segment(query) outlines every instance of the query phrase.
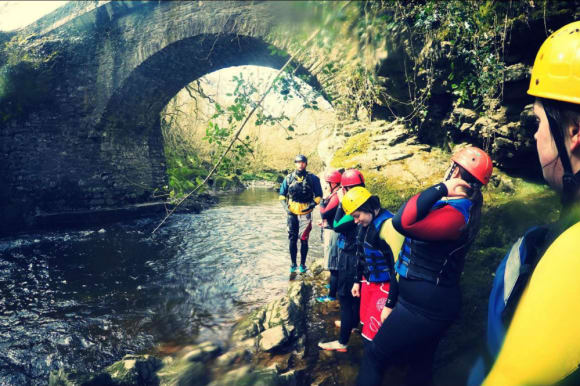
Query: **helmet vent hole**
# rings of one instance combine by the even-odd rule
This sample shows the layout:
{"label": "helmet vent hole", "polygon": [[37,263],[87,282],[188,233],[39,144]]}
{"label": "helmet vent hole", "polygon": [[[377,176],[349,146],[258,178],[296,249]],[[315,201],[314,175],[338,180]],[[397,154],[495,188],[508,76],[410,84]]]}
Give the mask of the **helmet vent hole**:
{"label": "helmet vent hole", "polygon": [[539,79],[536,79],[535,84],[538,85],[539,83]]}
{"label": "helmet vent hole", "polygon": [[541,54],[540,59],[541,61],[543,59],[544,55],[545,54]]}

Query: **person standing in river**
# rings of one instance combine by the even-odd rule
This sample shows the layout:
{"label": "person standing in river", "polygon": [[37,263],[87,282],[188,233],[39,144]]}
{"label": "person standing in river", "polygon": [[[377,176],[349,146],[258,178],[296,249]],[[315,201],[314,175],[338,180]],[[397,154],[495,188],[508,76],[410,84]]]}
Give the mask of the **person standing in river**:
{"label": "person standing in river", "polygon": [[[289,239],[289,249],[291,261],[290,273],[295,273],[298,269],[303,274],[306,270],[306,259],[308,251],[308,241],[310,232],[312,228],[312,211],[316,205],[320,203],[323,194],[319,178],[306,170],[307,164],[307,158],[303,155],[297,155],[294,160],[295,164],[295,170],[286,176],[281,185],[279,192],[279,199],[283,207],[287,214],[287,227]],[[300,267],[297,266],[297,242],[299,238],[301,245],[300,250]]]}
{"label": "person standing in river", "polygon": [[451,157],[452,162],[444,181],[429,188],[409,199],[392,219],[393,226],[405,239],[394,269],[399,276],[399,294],[397,303],[392,307],[387,304],[381,316],[383,322],[373,340],[366,346],[357,381],[358,385],[381,385],[384,370],[395,358],[410,352],[407,384],[413,385],[431,385],[433,359],[438,343],[451,324],[459,315],[461,301],[460,280],[466,255],[479,230],[483,198],[480,188],[489,182],[492,172],[492,161],[487,153],[477,147],[467,147]]}

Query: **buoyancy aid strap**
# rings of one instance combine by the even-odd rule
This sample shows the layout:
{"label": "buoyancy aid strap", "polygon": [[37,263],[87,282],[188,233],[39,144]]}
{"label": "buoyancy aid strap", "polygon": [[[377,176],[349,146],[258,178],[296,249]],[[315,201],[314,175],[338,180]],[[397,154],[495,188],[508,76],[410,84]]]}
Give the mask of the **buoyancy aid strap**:
{"label": "buoyancy aid strap", "polygon": [[343,196],[344,198],[345,192],[343,188],[341,188],[337,190],[336,194],[339,201],[340,204],[342,201]]}
{"label": "buoyancy aid strap", "polygon": [[383,222],[393,217],[394,215],[390,211],[386,210],[383,210],[373,221],[373,225],[377,231],[378,232],[380,232],[381,226]]}
{"label": "buoyancy aid strap", "polygon": [[[534,227],[527,231],[525,235],[516,242],[510,251],[510,255],[506,264],[506,272],[508,269],[508,264],[514,264],[510,269],[515,269],[516,258],[519,264],[518,270],[510,273],[509,281],[506,282],[506,276],[504,273],[504,298],[505,308],[502,314],[502,319],[507,325],[512,317],[521,296],[535,268],[542,256],[545,248],[546,237],[550,228],[546,226],[544,227]],[[505,287],[506,283],[511,284],[512,280],[513,282],[508,294]],[[518,244],[517,255],[514,249]]]}
{"label": "buoyancy aid strap", "polygon": [[510,297],[518,279],[520,275],[521,261],[520,249],[523,241],[524,241],[524,237],[520,237],[513,245],[510,251],[506,261],[505,269],[503,277],[503,296],[504,304],[507,304]]}

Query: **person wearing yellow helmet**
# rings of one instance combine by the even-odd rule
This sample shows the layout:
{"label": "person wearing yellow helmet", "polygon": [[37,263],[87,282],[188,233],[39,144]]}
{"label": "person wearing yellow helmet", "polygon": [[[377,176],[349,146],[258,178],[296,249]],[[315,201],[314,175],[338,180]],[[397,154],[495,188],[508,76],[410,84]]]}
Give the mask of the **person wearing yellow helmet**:
{"label": "person wearing yellow helmet", "polygon": [[[492,160],[486,152],[475,147],[466,147],[452,156],[452,162],[444,181],[435,185],[412,197],[402,206],[392,219],[393,228],[405,238],[394,268],[399,277],[398,286],[398,300],[394,307],[384,309],[382,317],[383,322],[373,340],[366,346],[357,381],[358,385],[381,385],[383,374],[387,367],[399,357],[408,354],[409,366],[407,383],[413,385],[431,384],[433,358],[439,342],[451,324],[459,316],[461,301],[460,280],[467,251],[478,233],[483,199],[480,188],[489,182],[492,172]],[[364,224],[370,220],[368,214],[361,213],[358,220]]]}
{"label": "person wearing yellow helmet", "polygon": [[404,238],[393,229],[391,221],[393,214],[389,211],[381,207],[379,198],[373,195],[364,187],[358,186],[349,190],[344,196],[341,205],[346,215],[352,216],[354,222],[358,227],[358,235],[357,240],[359,257],[354,282],[351,289],[352,297],[360,297],[360,320],[363,324],[362,335],[366,344],[373,340],[383,321],[395,305],[397,300],[398,290],[394,268],[394,256],[398,254]]}
{"label": "person wearing yellow helmet", "polygon": [[580,254],[577,249],[580,236],[580,20],[560,28],[543,43],[537,54],[532,71],[528,94],[536,97],[533,109],[538,123],[538,128],[534,136],[544,179],[554,189],[560,193],[563,206],[560,218],[556,223],[529,229],[512,247],[497,269],[489,300],[486,351],[472,369],[468,381],[470,385],[574,384],[580,384],[580,269]]}

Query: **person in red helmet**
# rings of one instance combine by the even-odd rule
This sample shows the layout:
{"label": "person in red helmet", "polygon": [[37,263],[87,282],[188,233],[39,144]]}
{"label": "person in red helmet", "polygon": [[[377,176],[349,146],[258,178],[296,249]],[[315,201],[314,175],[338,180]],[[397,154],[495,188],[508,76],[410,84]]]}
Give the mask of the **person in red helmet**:
{"label": "person in red helmet", "polygon": [[[354,283],[357,279],[357,264],[358,258],[356,254],[357,246],[356,242],[357,232],[357,227],[352,216],[346,215],[341,205],[338,205],[334,219],[332,223],[334,231],[339,233],[337,242],[338,250],[338,270],[337,291],[340,307],[340,320],[336,320],[335,324],[339,329],[339,339],[328,342],[320,342],[319,347],[325,350],[343,352],[347,351],[347,346],[352,330],[356,328],[359,324],[360,298],[352,296],[351,289]],[[357,186],[364,187],[365,181],[362,173],[356,169],[348,169],[343,172],[341,179],[342,188],[338,191],[337,196],[340,202],[348,191]]]}
{"label": "person in red helmet", "polygon": [[397,357],[404,353],[411,353],[407,383],[413,385],[423,385],[431,383],[433,358],[438,344],[443,335],[459,314],[461,302],[461,293],[459,283],[467,251],[478,233],[483,199],[480,188],[489,182],[492,172],[492,161],[487,153],[477,147],[466,147],[451,157],[452,163],[444,180],[409,199],[392,219],[394,228],[405,237],[395,268],[399,276],[399,295],[395,308],[388,309],[383,323],[372,341],[366,346],[357,381],[358,385],[380,385],[385,368]]}
{"label": "person in red helmet", "polygon": [[335,301],[336,297],[338,276],[338,251],[337,244],[338,234],[332,230],[332,224],[338,206],[340,202],[337,194],[340,188],[340,184],[342,176],[341,171],[337,170],[331,170],[325,174],[324,178],[328,185],[330,193],[327,197],[322,200],[320,204],[320,210],[322,222],[321,225],[323,232],[324,249],[325,259],[327,263],[327,268],[330,273],[329,285],[328,286],[329,290],[328,295],[322,296],[315,298],[319,302],[326,302]]}

